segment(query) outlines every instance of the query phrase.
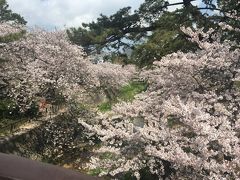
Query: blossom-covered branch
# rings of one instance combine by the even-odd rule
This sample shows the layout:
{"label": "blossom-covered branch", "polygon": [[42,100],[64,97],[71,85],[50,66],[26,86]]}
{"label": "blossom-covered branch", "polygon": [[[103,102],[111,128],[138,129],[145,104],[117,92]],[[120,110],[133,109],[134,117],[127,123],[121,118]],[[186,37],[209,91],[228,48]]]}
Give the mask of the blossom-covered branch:
{"label": "blossom-covered branch", "polygon": [[[102,159],[98,157],[93,157],[89,167],[95,167],[100,166],[106,168],[100,175],[110,174],[114,176],[120,173],[131,171],[138,179],[140,170],[147,168],[152,174],[156,174],[160,178],[166,177],[174,179],[184,178],[191,179],[238,179],[240,176],[239,171],[240,163],[239,125],[240,127],[240,92],[237,85],[239,83],[240,71],[240,50],[237,48],[231,48],[234,43],[228,42],[221,43],[218,35],[213,36],[213,30],[206,33],[201,30],[194,31],[188,28],[182,28],[184,32],[190,36],[192,41],[196,42],[202,49],[194,53],[190,52],[186,53],[179,52],[168,55],[159,61],[154,62],[154,68],[141,72],[140,78],[148,81],[149,85],[148,90],[138,95],[134,101],[130,103],[122,102],[113,107],[113,111],[109,114],[106,114],[93,124],[81,122],[90,132],[94,132],[105,145],[103,150],[113,153],[115,158],[109,159]],[[210,35],[215,41],[209,42]]]}

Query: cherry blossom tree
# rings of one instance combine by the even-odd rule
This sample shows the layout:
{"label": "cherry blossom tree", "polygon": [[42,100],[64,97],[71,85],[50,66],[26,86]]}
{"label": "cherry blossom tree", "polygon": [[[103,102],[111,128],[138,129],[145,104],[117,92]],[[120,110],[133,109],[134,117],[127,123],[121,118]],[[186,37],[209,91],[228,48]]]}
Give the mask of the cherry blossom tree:
{"label": "cherry blossom tree", "polygon": [[[43,87],[50,86],[61,91],[66,98],[71,98],[74,93],[81,88],[89,89],[90,88],[102,87],[104,84],[108,84],[113,87],[126,83],[135,74],[135,68],[132,66],[121,67],[120,65],[115,65],[107,63],[99,64],[93,64],[86,56],[81,47],[71,44],[68,39],[65,31],[59,31],[49,32],[36,28],[25,33],[19,40],[2,43],[0,51],[1,58],[6,60],[2,68],[2,78],[8,79],[9,87],[9,95],[15,99],[20,107],[26,109],[34,100]],[[9,24],[1,24],[0,29],[0,36],[3,37],[13,34],[19,31],[19,28]]]}
{"label": "cherry blossom tree", "polygon": [[[114,177],[125,172],[131,172],[139,180],[141,170],[147,168],[149,172],[156,175],[161,179],[167,178],[174,179],[236,179],[240,178],[240,144],[239,140],[240,126],[240,92],[239,88],[240,72],[240,50],[236,42],[221,42],[221,36],[213,30],[206,32],[202,30],[193,30],[189,28],[182,28],[182,31],[192,38],[189,39],[198,44],[201,50],[194,53],[191,52],[187,53],[178,52],[166,56],[160,61],[155,61],[152,69],[146,69],[140,73],[140,79],[146,80],[149,85],[148,89],[144,92],[138,95],[133,102],[123,102],[115,105],[111,113],[100,115],[98,120],[92,123],[79,120],[82,125],[92,134],[97,135],[104,145],[100,149],[96,150],[96,154],[86,166],[91,169],[102,167],[102,172],[98,175],[110,175]],[[107,158],[101,158],[104,153],[112,154]]]}
{"label": "cherry blossom tree", "polygon": [[[107,63],[93,64],[80,47],[70,43],[64,31],[47,32],[40,29],[35,29],[24,33],[17,41],[2,41],[0,48],[0,57],[4,62],[1,66],[1,78],[7,80],[9,91],[9,96],[13,97],[21,108],[25,110],[42,90],[42,88],[49,85],[61,91],[69,99],[73,98],[75,93],[81,88],[88,90],[104,87],[117,88],[123,85],[136,76],[141,80],[147,81],[149,85],[147,90],[138,95],[132,102],[122,102],[115,105],[109,113],[101,114],[94,120],[88,121],[78,120],[86,129],[89,136],[97,136],[102,142],[102,147],[96,150],[96,156],[91,158],[91,162],[87,164],[87,168],[93,169],[97,167],[102,167],[101,175],[109,175],[116,177],[123,172],[130,172],[139,180],[142,169],[146,169],[151,173],[161,179],[168,178],[177,179],[181,178],[196,179],[236,179],[240,177],[239,171],[240,165],[240,141],[240,93],[239,89],[240,73],[240,51],[238,42],[221,41],[221,36],[213,30],[205,33],[202,29],[194,30],[187,28],[182,28],[183,32],[190,36],[190,40],[196,43],[201,48],[196,52],[190,53],[177,52],[166,56],[159,61],[154,62],[154,66],[150,69],[144,69],[138,74],[133,66],[123,66]],[[6,24],[0,24],[0,36],[4,37],[9,34],[21,32],[22,30]],[[227,24],[219,24],[223,27],[232,28]],[[103,158],[103,153],[108,153],[107,157]]]}

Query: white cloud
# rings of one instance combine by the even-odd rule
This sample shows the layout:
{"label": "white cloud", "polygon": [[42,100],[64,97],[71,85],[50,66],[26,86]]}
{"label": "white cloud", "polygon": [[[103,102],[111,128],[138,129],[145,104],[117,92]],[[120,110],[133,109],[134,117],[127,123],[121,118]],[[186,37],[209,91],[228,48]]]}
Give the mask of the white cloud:
{"label": "white cloud", "polygon": [[[120,8],[124,7],[129,6],[133,7],[133,9],[137,9],[140,4],[144,2],[144,0],[8,0],[8,4],[10,5],[10,9],[22,15],[28,22],[28,26],[35,26],[35,25],[49,29],[58,28],[77,26],[80,26],[82,22],[90,22],[96,19],[99,15],[101,13],[108,15],[115,13]],[[175,6],[173,7],[169,7],[169,10],[174,10],[182,6]],[[181,0],[169,0],[170,4],[171,3],[181,2]],[[202,1],[198,0],[191,4],[198,4]]]}
{"label": "white cloud", "polygon": [[96,19],[99,15],[101,13],[108,15],[112,14],[122,7],[131,6],[135,9],[145,0],[8,0],[8,3],[13,11],[18,13],[22,15],[28,22],[28,26],[35,26],[35,25],[50,29],[55,28],[53,27],[61,28],[65,26],[69,27],[72,26],[80,26],[82,22],[89,22]]}

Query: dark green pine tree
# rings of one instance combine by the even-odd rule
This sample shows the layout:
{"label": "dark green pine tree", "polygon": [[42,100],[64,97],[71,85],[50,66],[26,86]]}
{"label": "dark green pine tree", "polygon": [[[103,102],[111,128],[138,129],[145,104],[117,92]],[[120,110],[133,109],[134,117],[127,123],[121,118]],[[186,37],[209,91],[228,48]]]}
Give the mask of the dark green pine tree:
{"label": "dark green pine tree", "polygon": [[7,4],[6,0],[0,0],[0,22],[12,21],[16,23],[22,24],[26,24],[27,23],[22,16],[16,13],[12,12],[13,11],[9,9],[9,5]]}
{"label": "dark green pine tree", "polygon": [[[170,4],[166,1],[162,0],[146,0],[136,11],[132,12],[130,7],[122,8],[114,14],[110,16],[101,15],[95,22],[87,23],[82,24],[82,27],[76,28],[71,28],[67,31],[70,39],[74,43],[82,46],[88,54],[99,53],[107,49],[114,54],[120,54],[128,52],[130,48],[133,51],[130,59],[124,61],[127,63],[134,63],[140,66],[150,65],[154,60],[158,59],[167,54],[180,50],[185,52],[188,51],[194,51],[197,47],[186,39],[188,38],[180,31],[180,26],[195,27],[204,27],[205,32],[210,28],[216,28],[218,27],[217,23],[223,21],[236,27],[239,27],[239,22],[227,17],[225,13],[231,13],[236,11],[239,9],[236,0],[230,0],[230,9],[224,0],[218,0],[216,3],[211,0],[203,0],[203,5],[199,7],[194,6],[190,3],[195,0],[184,0],[176,3]],[[240,37],[234,32],[224,31],[225,38],[230,38],[236,40]],[[177,5],[182,4],[184,7],[173,12],[168,12],[168,7]],[[218,10],[217,14],[213,13],[213,10]]]}

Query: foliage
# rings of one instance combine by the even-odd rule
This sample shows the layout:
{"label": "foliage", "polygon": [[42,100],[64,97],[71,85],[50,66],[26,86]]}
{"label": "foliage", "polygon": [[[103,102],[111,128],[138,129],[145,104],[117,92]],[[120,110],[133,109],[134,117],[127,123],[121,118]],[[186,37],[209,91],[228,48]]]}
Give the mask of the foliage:
{"label": "foliage", "polygon": [[6,43],[9,42],[19,40],[21,38],[22,38],[26,31],[22,30],[21,32],[10,34],[6,36],[0,37],[0,42]]}
{"label": "foliage", "polygon": [[[84,47],[85,51],[88,53],[92,51],[96,51],[98,52],[104,47],[106,43],[110,43],[112,42],[114,43],[110,45],[112,47],[122,46],[117,43],[113,42],[119,39],[119,42],[122,38],[122,36],[125,32],[123,31],[128,31],[129,30],[124,28],[128,27],[129,28],[138,21],[140,20],[138,15],[135,14],[133,15],[130,14],[130,7],[126,7],[126,8],[121,9],[116,13],[109,17],[106,16],[101,14],[99,18],[97,19],[97,23],[93,22],[88,24],[83,24],[83,28],[79,27],[78,29],[74,28],[72,28],[67,31],[70,39],[71,41]],[[125,44],[122,42],[120,42],[120,44]]]}
{"label": "foliage", "polygon": [[31,118],[37,117],[38,116],[39,108],[38,104],[36,102],[32,102],[29,107],[24,113],[24,116]]}
{"label": "foliage", "polygon": [[[186,35],[180,31],[180,26],[185,25],[191,28],[193,20],[195,26],[203,26],[207,29],[210,24],[206,18],[200,14],[196,14],[190,22],[189,17],[188,19],[190,11],[184,9],[173,12],[166,12],[160,17],[156,23],[160,28],[158,28],[152,32],[152,33],[148,38],[146,42],[140,44],[135,46],[132,53],[131,58],[132,62],[137,65],[141,67],[152,65],[153,61],[159,60],[164,56],[171,53],[179,51],[179,50],[185,52],[194,51],[198,49],[197,45],[187,40]],[[199,13],[196,9],[190,12],[192,13]]]}
{"label": "foliage", "polygon": [[115,159],[116,155],[113,153],[109,152],[105,152],[101,154],[100,154],[99,158],[102,159]]}
{"label": "foliage", "polygon": [[104,112],[110,111],[112,108],[112,103],[109,101],[102,103],[99,105],[98,106],[99,111]]}
{"label": "foliage", "polygon": [[95,169],[93,169],[88,171],[87,173],[93,176],[96,176],[105,171],[105,170],[99,167]]}
{"label": "foliage", "polygon": [[38,106],[35,104],[31,104],[29,108],[23,113],[20,112],[20,109],[14,101],[8,98],[6,98],[0,100],[0,133],[6,133],[10,131],[10,134],[12,130],[15,129],[27,121],[31,118],[39,116],[38,115]]}
{"label": "foliage", "polygon": [[14,21],[12,22],[20,24],[24,24],[28,23],[24,20],[24,18],[19,15],[19,14],[12,12],[13,11],[9,9],[9,5],[7,4],[6,0],[0,0],[0,22],[3,23],[1,22],[5,22]]}
{"label": "foliage", "polygon": [[5,118],[0,120],[0,135],[6,136],[7,135],[11,135],[14,130],[19,129],[19,127],[28,121],[29,121],[29,119],[24,117],[19,117],[18,119],[14,119],[10,118],[11,119]]}
{"label": "foliage", "polygon": [[118,92],[117,98],[121,100],[131,102],[137,94],[143,91],[146,91],[147,87],[147,83],[146,82],[134,81],[133,81],[128,84],[124,86],[119,89],[119,94]]}
{"label": "foliage", "polygon": [[14,102],[13,102],[9,99],[1,99],[0,102],[0,119],[8,117],[13,116],[19,115],[19,110]]}
{"label": "foliage", "polygon": [[[107,63],[93,64],[85,55],[81,47],[72,44],[67,38],[66,32],[62,31],[49,32],[39,29],[35,29],[24,34],[24,36],[17,41],[2,43],[0,50],[0,58],[7,60],[2,64],[1,78],[8,82],[9,91],[8,95],[14,99],[22,111],[26,111],[33,102],[36,101],[36,95],[43,96],[45,90],[47,91],[51,90],[56,96],[56,93],[60,94],[68,101],[82,88],[86,90],[89,89],[99,89],[107,87],[118,88],[130,80],[134,76],[136,71],[134,66],[126,66],[122,67],[121,65]],[[0,36],[4,37],[22,30],[9,24],[1,24],[0,29]]]}
{"label": "foliage", "polygon": [[23,26],[18,24],[14,24],[14,25],[8,22],[3,22],[5,23],[1,23],[0,30],[0,42],[5,43],[12,42],[10,41],[15,41],[21,39],[26,32]]}
{"label": "foliage", "polygon": [[110,62],[114,64],[120,64],[124,65],[129,63],[129,59],[127,55],[125,53],[121,53],[111,52],[103,56],[103,57],[104,62]]}
{"label": "foliage", "polygon": [[8,99],[10,98],[0,99],[0,120],[5,118],[17,120],[23,118],[32,118],[37,116],[38,112],[38,105],[34,102],[30,105],[28,109],[23,113],[20,112],[20,108],[18,106],[14,101],[15,100]]}
{"label": "foliage", "polygon": [[[99,150],[99,152],[111,152],[118,155],[119,159],[101,159],[97,156],[92,158],[88,166],[106,168],[108,172],[103,172],[99,175],[109,175],[115,177],[124,172],[131,172],[138,179],[140,179],[140,171],[148,167],[151,174],[156,175],[160,178],[179,179],[238,179],[240,176],[239,172],[240,162],[239,136],[240,110],[239,102],[240,92],[236,87],[234,82],[238,82],[240,78],[240,49],[231,47],[236,46],[236,42],[221,41],[221,35],[213,29],[205,33],[203,29],[193,30],[190,28],[181,28],[183,32],[189,36],[191,41],[196,42],[201,50],[185,53],[181,52],[173,53],[163,57],[162,61],[155,61],[153,68],[142,70],[140,77],[148,81],[149,85],[148,89],[140,94],[131,102],[121,102],[112,107],[112,113],[100,117],[98,123],[91,124],[81,121],[81,124],[92,133],[98,136],[104,145]],[[139,125],[133,121],[140,118],[144,120],[144,126]],[[210,36],[213,40],[209,41]]]}
{"label": "foliage", "polygon": [[[111,16],[106,16],[102,14],[100,16],[95,22],[87,23],[83,23],[81,28],[70,28],[67,32],[71,41],[76,44],[81,45],[88,54],[92,54],[106,52],[106,49],[117,54],[126,54],[131,50],[133,50],[132,58],[123,60],[126,63],[134,63],[141,67],[148,65],[152,65],[153,60],[159,60],[164,56],[170,53],[180,50],[185,52],[189,51],[196,50],[197,46],[189,42],[181,32],[180,27],[183,26],[198,28],[203,27],[206,32],[209,28],[216,28],[219,22],[226,22],[234,27],[239,27],[239,23],[232,18],[228,18],[228,14],[233,14],[238,15],[239,4],[234,0],[232,0],[227,3],[222,0],[217,0],[217,7],[214,2],[210,0],[203,0],[204,7],[199,7],[191,5],[191,0],[171,4],[167,1],[159,0],[145,0],[136,11],[132,12],[130,7],[126,7],[121,9]],[[239,33],[233,32],[225,29],[223,39],[239,40]],[[184,5],[182,9],[177,10],[173,12],[168,12],[167,9],[170,6],[175,6],[176,4],[180,4]],[[221,13],[214,13],[213,10],[217,10]],[[208,10],[206,13],[205,9]]]}
{"label": "foliage", "polygon": [[[53,138],[49,142],[61,148],[51,154],[57,158],[64,149],[61,140],[73,150],[66,153],[74,153],[77,147],[67,141],[78,131],[82,131],[82,125],[87,132],[86,134],[102,141],[103,146],[96,151],[101,156],[92,157],[90,162],[86,166],[91,169],[93,174],[104,175],[109,175],[115,178],[120,174],[128,172],[140,180],[141,172],[146,169],[154,176],[159,178],[180,179],[239,179],[240,158],[239,149],[240,92],[237,88],[240,77],[240,52],[238,42],[226,41],[226,38],[236,40],[239,30],[236,26],[239,19],[234,11],[226,16],[232,19],[229,23],[214,19],[213,21],[220,23],[214,25],[215,29],[198,27],[205,21],[205,17],[201,15],[197,16],[200,24],[186,24],[189,28],[180,27],[176,22],[172,23],[169,19],[176,19],[175,15],[170,13],[162,16],[163,20],[159,21],[158,16],[163,14],[158,8],[165,2],[161,1],[147,0],[136,14],[130,14],[130,8],[124,8],[111,17],[101,16],[96,23],[85,25],[90,31],[83,28],[79,30],[89,35],[86,44],[92,41],[100,43],[110,35],[114,39],[119,40],[127,33],[129,39],[141,40],[148,30],[154,31],[157,24],[164,23],[166,28],[155,30],[149,39],[144,45],[155,55],[147,58],[162,58],[162,61],[154,61],[152,67],[143,69],[138,73],[134,66],[125,66],[108,63],[93,64],[86,56],[82,48],[72,44],[68,39],[66,32],[61,31],[49,32],[37,29],[27,32],[16,41],[6,41],[2,43],[0,48],[1,70],[0,75],[9,88],[9,97],[13,98],[21,110],[27,112],[32,106],[33,114],[37,108],[34,104],[37,95],[42,95],[42,90],[49,87],[56,89],[76,111],[88,110],[84,104],[74,104],[75,100],[81,99],[81,92],[91,90],[112,90],[111,101],[99,106],[103,111],[111,109],[111,113],[101,113],[93,122],[80,117],[81,129],[73,127],[66,133],[64,128],[60,131],[55,131],[56,126],[52,125],[45,130],[52,133]],[[0,27],[0,38],[23,30],[10,24],[2,23]],[[140,57],[139,65],[143,66],[147,64],[144,59],[148,54]],[[197,45],[199,49],[188,52],[191,44]],[[127,83],[134,78],[141,79],[143,83],[135,82]],[[72,123],[66,119],[59,122],[65,127],[64,123]],[[171,53],[179,48],[183,50],[164,56],[167,52]],[[171,39],[176,36],[180,38],[179,43]],[[192,42],[184,44],[182,40],[187,38]],[[64,135],[67,139],[60,139],[59,133]],[[190,11],[188,3],[185,11]],[[189,13],[199,12],[195,9]],[[158,43],[161,44],[161,48],[157,47]],[[141,44],[138,48],[141,53]],[[158,55],[153,52],[160,51]],[[173,46],[168,48],[167,44]]]}
{"label": "foliage", "polygon": [[104,102],[99,105],[98,104],[98,109],[102,112],[106,112],[111,110],[113,105],[120,101],[124,101],[129,102],[133,101],[133,100],[135,96],[143,91],[146,91],[147,87],[147,83],[145,82],[137,81],[133,81],[128,84],[121,87],[119,89],[117,93],[113,98],[108,100],[109,101]]}

